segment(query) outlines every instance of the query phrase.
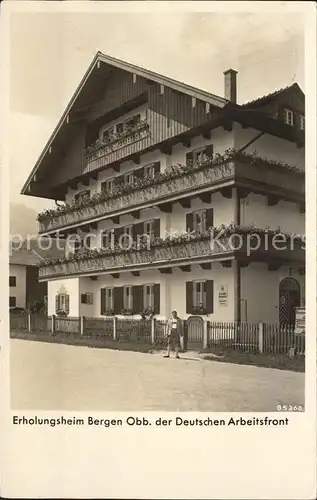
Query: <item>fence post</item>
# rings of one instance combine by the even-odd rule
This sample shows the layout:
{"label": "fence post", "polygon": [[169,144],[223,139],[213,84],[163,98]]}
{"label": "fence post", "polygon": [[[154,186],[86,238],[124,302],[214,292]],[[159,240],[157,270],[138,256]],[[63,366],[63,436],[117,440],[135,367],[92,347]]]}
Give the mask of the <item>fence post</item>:
{"label": "fence post", "polygon": [[155,318],[152,318],[151,321],[151,342],[154,346],[155,342],[155,328],[156,322]]}
{"label": "fence post", "polygon": [[53,334],[55,333],[56,325],[56,316],[54,315],[52,315],[51,320],[51,333]]}
{"label": "fence post", "polygon": [[204,321],[203,326],[203,349],[207,349],[208,345],[208,321]]}
{"label": "fence post", "polygon": [[259,337],[259,351],[262,355],[263,351],[263,324],[262,322],[258,324],[259,330],[258,329]]}
{"label": "fence post", "polygon": [[85,318],[86,317],[82,316],[80,318],[80,335],[84,335],[84,328]]}
{"label": "fence post", "polygon": [[116,341],[117,339],[117,318],[115,315],[113,318],[113,340]]}
{"label": "fence post", "polygon": [[28,316],[28,332],[31,332],[32,328],[31,327],[31,314],[29,311]]}

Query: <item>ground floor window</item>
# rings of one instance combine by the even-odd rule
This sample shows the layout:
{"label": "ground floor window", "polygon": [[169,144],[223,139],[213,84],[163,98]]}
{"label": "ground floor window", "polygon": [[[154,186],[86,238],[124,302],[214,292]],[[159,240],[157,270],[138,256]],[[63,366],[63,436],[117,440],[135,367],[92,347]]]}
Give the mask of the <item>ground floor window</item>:
{"label": "ground floor window", "polygon": [[133,293],[132,286],[125,286],[123,290],[123,307],[126,311],[128,310],[132,311],[133,309]]}
{"label": "ground floor window", "polygon": [[213,313],[214,305],[213,280],[198,280],[196,281],[186,282],[186,314],[208,314]]}
{"label": "ground floor window", "polygon": [[154,284],[147,284],[143,286],[143,293],[144,309],[148,309],[153,310],[154,308]]}
{"label": "ground floor window", "polygon": [[16,297],[12,296],[10,296],[9,299],[9,307],[16,307]]}
{"label": "ground floor window", "polygon": [[64,293],[59,293],[61,294],[56,295],[56,314],[69,314],[69,295]]}
{"label": "ground floor window", "polygon": [[83,293],[85,294],[81,294],[81,303],[84,304],[92,305],[93,303],[93,294],[91,293]]}

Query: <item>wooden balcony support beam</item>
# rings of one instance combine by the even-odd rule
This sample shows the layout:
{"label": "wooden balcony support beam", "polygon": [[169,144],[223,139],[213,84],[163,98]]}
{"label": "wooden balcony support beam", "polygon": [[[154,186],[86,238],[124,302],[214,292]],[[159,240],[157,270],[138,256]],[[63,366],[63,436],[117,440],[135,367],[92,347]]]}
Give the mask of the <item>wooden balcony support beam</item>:
{"label": "wooden balcony support beam", "polygon": [[112,170],[113,168],[114,172],[119,173],[120,171],[120,165],[121,164],[117,163],[112,165]]}
{"label": "wooden balcony support beam", "polygon": [[210,192],[205,192],[207,193],[202,193],[198,195],[198,197],[202,202],[207,204],[210,203],[211,203],[212,197],[212,196]]}
{"label": "wooden balcony support beam", "polygon": [[168,268],[159,268],[159,272],[162,274],[172,274],[172,268],[170,267]]}
{"label": "wooden balcony support beam", "polygon": [[141,155],[139,154],[135,154],[137,155],[133,155],[131,158],[131,159],[136,165],[140,165],[141,157]]}
{"label": "wooden balcony support beam", "polygon": [[140,210],[136,210],[138,211],[132,211],[131,214],[133,218],[139,220],[141,215],[141,214]]}
{"label": "wooden balcony support beam", "polygon": [[179,202],[182,207],[187,209],[191,208],[191,200],[188,198],[183,199],[179,200]]}
{"label": "wooden balcony support beam", "polygon": [[226,187],[220,190],[221,195],[225,198],[230,199],[232,198],[232,187]]}
{"label": "wooden balcony support beam", "polygon": [[161,212],[166,213],[172,213],[172,203],[165,203],[158,206],[158,208],[159,208]]}
{"label": "wooden balcony support beam", "polygon": [[120,277],[120,273],[111,273],[110,275],[115,279],[119,279]]}
{"label": "wooden balcony support beam", "polygon": [[189,148],[191,147],[191,139],[189,137],[185,137],[181,139],[181,143],[184,147]]}
{"label": "wooden balcony support beam", "polygon": [[279,198],[276,196],[272,195],[268,195],[267,198],[267,204],[268,206],[272,206],[276,205],[279,201]]}
{"label": "wooden balcony support beam", "polygon": [[191,267],[190,265],[187,265],[183,266],[179,266],[180,270],[183,272],[189,272],[191,271]]}
{"label": "wooden balcony support beam", "polygon": [[206,270],[211,270],[211,262],[206,262],[208,263],[201,263],[200,265],[201,269]]}
{"label": "wooden balcony support beam", "polygon": [[230,260],[223,260],[225,261],[220,261],[221,266],[225,268],[231,268],[232,266],[232,261]]}
{"label": "wooden balcony support beam", "polygon": [[131,271],[131,274],[136,277],[140,276],[140,272],[138,271]]}
{"label": "wooden balcony support beam", "polygon": [[119,224],[120,220],[120,217],[118,216],[112,216],[110,219],[113,224]]}
{"label": "wooden balcony support beam", "polygon": [[98,276],[92,276],[89,278],[93,281],[97,281],[98,280]]}
{"label": "wooden balcony support beam", "polygon": [[172,145],[170,144],[164,144],[160,146],[159,149],[162,154],[171,155],[172,153]]}
{"label": "wooden balcony support beam", "polygon": [[92,223],[89,225],[89,227],[90,231],[97,230],[98,228],[98,223],[96,222]]}

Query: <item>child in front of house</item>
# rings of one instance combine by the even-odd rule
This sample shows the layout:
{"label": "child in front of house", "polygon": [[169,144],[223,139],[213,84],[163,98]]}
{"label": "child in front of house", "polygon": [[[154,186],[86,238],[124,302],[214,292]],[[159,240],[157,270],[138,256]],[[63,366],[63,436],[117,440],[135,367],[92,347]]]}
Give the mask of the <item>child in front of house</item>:
{"label": "child in front of house", "polygon": [[172,317],[168,321],[166,327],[166,335],[168,340],[167,353],[164,357],[169,359],[170,355],[171,347],[174,346],[175,348],[175,358],[180,359],[179,352],[181,345],[181,340],[183,337],[183,323],[182,319],[177,316],[177,311],[172,311]]}

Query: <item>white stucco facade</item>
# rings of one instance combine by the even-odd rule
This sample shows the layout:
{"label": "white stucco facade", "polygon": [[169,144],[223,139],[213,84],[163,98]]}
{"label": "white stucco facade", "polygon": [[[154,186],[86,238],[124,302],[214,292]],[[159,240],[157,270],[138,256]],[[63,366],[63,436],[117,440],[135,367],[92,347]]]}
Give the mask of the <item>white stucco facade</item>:
{"label": "white stucco facade", "polygon": [[26,307],[26,265],[10,264],[9,271],[9,276],[15,279],[15,286],[9,286],[9,297],[15,297],[15,307],[24,308]]}

